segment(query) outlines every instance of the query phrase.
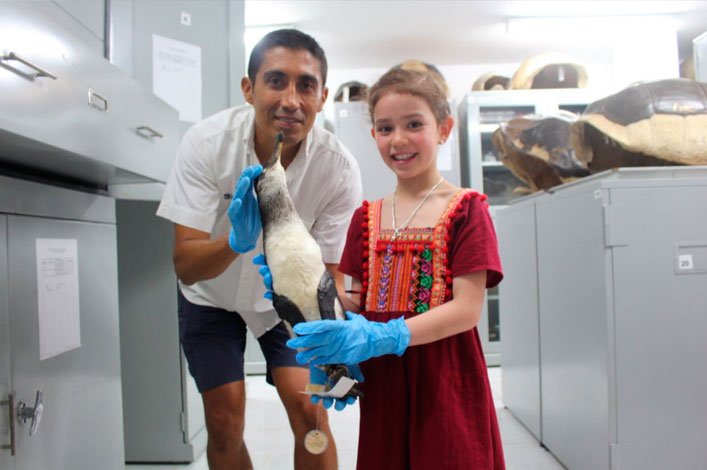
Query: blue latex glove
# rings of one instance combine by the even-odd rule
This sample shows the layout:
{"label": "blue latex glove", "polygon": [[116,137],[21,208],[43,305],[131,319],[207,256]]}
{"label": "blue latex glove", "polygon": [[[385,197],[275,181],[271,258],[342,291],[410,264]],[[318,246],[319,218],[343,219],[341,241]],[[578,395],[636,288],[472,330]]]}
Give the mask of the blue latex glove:
{"label": "blue latex glove", "polygon": [[244,169],[236,185],[232,200],[227,212],[232,225],[229,237],[229,244],[232,250],[240,254],[247,252],[255,248],[259,235],[262,229],[262,225],[258,203],[255,195],[254,186],[255,179],[263,172],[263,167],[255,164]]}
{"label": "blue latex glove", "polygon": [[[317,395],[311,395],[310,400],[311,398],[312,403],[317,404],[321,401],[324,407],[328,409],[335,403],[335,409],[339,411],[343,410],[347,406],[352,405],[356,402],[356,397],[350,396],[339,399],[335,399],[330,397],[321,397]],[[314,365],[310,365],[310,383],[313,384],[326,385],[328,377],[326,373],[320,368]],[[348,370],[351,377],[359,382],[363,382],[364,378],[358,365],[347,365]]]}
{"label": "blue latex glove", "polygon": [[272,276],[269,268],[266,262],[265,255],[262,253],[253,258],[253,263],[260,266],[258,271],[263,278],[263,282],[266,288],[266,293],[265,291],[264,297],[271,300],[273,299],[272,282]]}
{"label": "blue latex glove", "polygon": [[361,315],[345,312],[349,321],[340,321],[324,320],[295,324],[294,331],[299,337],[287,341],[287,346],[294,349],[306,348],[297,354],[296,359],[301,364],[357,364],[370,358],[387,354],[403,355],[410,341],[410,332],[402,317],[385,323],[379,322],[371,322]]}

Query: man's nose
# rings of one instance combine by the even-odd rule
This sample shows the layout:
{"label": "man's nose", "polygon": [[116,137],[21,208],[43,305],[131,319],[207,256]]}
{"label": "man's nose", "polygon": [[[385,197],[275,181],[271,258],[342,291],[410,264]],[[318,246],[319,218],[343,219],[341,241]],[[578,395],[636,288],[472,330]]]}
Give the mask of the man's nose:
{"label": "man's nose", "polygon": [[286,87],[283,91],[281,99],[282,107],[289,109],[294,109],[298,108],[299,98],[295,83]]}

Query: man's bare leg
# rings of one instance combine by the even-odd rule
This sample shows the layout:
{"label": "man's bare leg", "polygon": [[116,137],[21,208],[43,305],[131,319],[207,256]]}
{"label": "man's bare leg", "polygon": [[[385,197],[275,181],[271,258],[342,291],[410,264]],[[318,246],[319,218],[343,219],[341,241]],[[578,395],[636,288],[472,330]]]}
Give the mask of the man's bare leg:
{"label": "man's bare leg", "polygon": [[[309,381],[309,372],[307,368],[293,367],[281,367],[270,370],[280,398],[286,409],[295,438],[295,446],[294,461],[296,470],[305,470],[315,469],[328,470],[337,468],[337,456],[335,442],[329,426],[327,413],[323,406],[312,404],[309,396],[301,393]],[[329,441],[327,450],[323,454],[316,455],[309,453],[304,446],[304,439],[306,434],[317,427],[318,422],[318,429],[326,433]]]}
{"label": "man's bare leg", "polygon": [[210,470],[231,470],[235,469],[252,470],[252,463],[243,438],[245,423],[245,386],[244,381],[235,381],[201,393],[205,411],[206,428],[208,433],[207,456]]}

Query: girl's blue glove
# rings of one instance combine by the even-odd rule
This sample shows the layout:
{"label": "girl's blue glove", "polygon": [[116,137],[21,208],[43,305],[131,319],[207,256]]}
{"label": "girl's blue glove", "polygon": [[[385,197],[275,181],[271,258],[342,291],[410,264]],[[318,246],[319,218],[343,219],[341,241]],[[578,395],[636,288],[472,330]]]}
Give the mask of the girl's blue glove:
{"label": "girl's blue glove", "polygon": [[271,300],[273,299],[272,282],[272,276],[269,268],[266,262],[265,255],[261,253],[253,258],[253,264],[260,266],[258,270],[263,279],[263,282],[266,288],[266,293],[265,291],[264,297]]}
{"label": "girl's blue glove", "polygon": [[255,179],[263,172],[263,167],[255,164],[244,169],[236,185],[232,200],[227,212],[232,226],[229,237],[229,244],[232,250],[240,254],[247,252],[255,248],[258,238],[262,229],[262,225],[258,203],[255,195],[254,188]]}
{"label": "girl's blue glove", "polygon": [[299,364],[357,364],[370,358],[387,354],[403,355],[410,341],[410,332],[402,317],[390,321],[386,323],[378,322],[371,322],[361,315],[345,312],[349,321],[340,321],[324,320],[295,324],[294,331],[299,337],[287,341],[287,346],[294,349],[305,348],[295,356]]}
{"label": "girl's blue glove", "polygon": [[[336,399],[329,397],[321,397],[317,395],[311,395],[311,402],[317,404],[321,401],[324,407],[328,409],[334,404],[336,410],[341,411],[347,406],[352,405],[356,402],[356,398],[352,396]],[[310,365],[310,383],[313,384],[326,385],[328,378],[326,373],[319,367],[314,365]],[[348,370],[351,377],[359,382],[363,382],[364,378],[358,365],[347,365]]]}

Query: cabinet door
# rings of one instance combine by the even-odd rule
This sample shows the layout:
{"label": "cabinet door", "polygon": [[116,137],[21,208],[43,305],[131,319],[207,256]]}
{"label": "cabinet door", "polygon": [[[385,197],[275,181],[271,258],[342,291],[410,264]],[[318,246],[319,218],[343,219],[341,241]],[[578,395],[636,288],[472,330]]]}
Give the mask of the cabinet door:
{"label": "cabinet door", "polygon": [[14,460],[11,449],[4,447],[13,445],[10,429],[11,421],[13,417],[9,404],[9,396],[12,392],[12,386],[10,372],[10,347],[8,297],[8,280],[7,276],[8,270],[7,245],[7,218],[4,214],[0,214],[0,401],[4,402],[0,408],[0,455],[0,469],[14,470]]}
{"label": "cabinet door", "polygon": [[[35,434],[30,436],[28,423],[15,425],[16,447],[15,470],[30,470],[54,468],[124,470],[124,457],[118,328],[117,273],[115,225],[12,215],[7,217],[9,273],[9,316],[11,328],[11,375],[16,404],[20,399],[33,407],[37,390],[43,392],[43,412]],[[68,239],[76,240],[78,253],[72,269],[78,269],[80,332],[80,346],[40,361],[39,313],[36,242],[38,238]],[[60,308],[51,311],[56,315]]]}

